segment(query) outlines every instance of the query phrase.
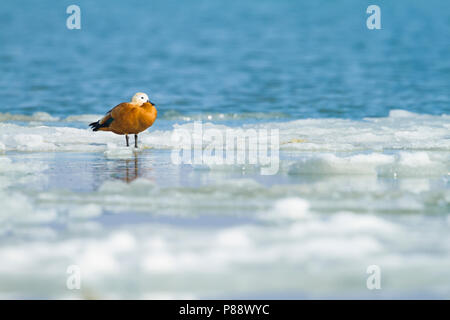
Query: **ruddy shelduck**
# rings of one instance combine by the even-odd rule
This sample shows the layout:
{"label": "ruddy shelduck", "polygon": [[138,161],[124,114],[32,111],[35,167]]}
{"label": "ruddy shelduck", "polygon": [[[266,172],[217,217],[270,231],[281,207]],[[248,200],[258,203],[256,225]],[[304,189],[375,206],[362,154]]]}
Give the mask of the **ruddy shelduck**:
{"label": "ruddy shelduck", "polygon": [[129,139],[128,134],[134,134],[135,142],[135,147],[137,148],[138,133],[143,131],[152,126],[157,116],[157,110],[146,94],[140,92],[135,94],[130,102],[121,103],[106,113],[104,117],[98,121],[88,124],[95,131],[111,131],[114,133],[121,135],[125,135],[126,141],[126,145],[129,146]]}

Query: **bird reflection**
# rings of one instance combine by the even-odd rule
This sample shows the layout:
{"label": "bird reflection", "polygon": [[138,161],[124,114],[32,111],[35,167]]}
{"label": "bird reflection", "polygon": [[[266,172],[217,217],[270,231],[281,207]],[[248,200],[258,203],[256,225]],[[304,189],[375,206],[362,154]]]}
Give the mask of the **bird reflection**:
{"label": "bird reflection", "polygon": [[129,183],[141,177],[146,177],[152,179],[147,175],[151,172],[152,168],[147,166],[142,166],[142,162],[138,153],[134,153],[133,158],[120,160],[116,162],[112,174],[113,177]]}
{"label": "bird reflection", "polygon": [[138,178],[139,174],[138,156],[135,153],[134,158],[135,159],[127,159],[125,160],[126,168],[126,172],[125,177],[123,180],[129,183]]}

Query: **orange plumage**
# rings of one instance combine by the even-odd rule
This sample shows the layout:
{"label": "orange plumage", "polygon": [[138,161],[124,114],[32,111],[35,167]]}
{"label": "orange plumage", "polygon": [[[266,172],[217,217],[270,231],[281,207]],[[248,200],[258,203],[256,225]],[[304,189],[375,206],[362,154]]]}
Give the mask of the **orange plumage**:
{"label": "orange plumage", "polygon": [[149,101],[147,95],[142,93],[137,93],[130,102],[121,103],[109,111],[103,118],[96,122],[91,123],[90,125],[94,131],[111,131],[114,133],[122,135],[126,135],[126,141],[128,147],[128,134],[135,134],[135,147],[137,147],[137,134],[152,126],[157,116],[157,110],[154,104]]}

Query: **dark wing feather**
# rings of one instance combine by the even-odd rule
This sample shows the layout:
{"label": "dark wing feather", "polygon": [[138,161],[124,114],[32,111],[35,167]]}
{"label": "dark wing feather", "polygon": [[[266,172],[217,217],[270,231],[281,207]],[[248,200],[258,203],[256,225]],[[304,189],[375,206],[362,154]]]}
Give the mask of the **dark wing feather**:
{"label": "dark wing feather", "polygon": [[108,111],[103,118],[95,122],[90,123],[89,125],[92,129],[94,131],[98,131],[100,128],[109,127],[112,122],[114,121],[114,119],[111,115],[114,109],[123,105],[123,103],[116,106]]}

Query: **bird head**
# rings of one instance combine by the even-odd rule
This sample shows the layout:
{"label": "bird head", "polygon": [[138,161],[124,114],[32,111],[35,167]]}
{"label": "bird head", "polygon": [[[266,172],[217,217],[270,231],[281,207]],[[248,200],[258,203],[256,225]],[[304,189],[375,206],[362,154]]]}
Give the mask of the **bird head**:
{"label": "bird head", "polygon": [[131,101],[133,103],[139,104],[140,105],[146,102],[149,102],[149,98],[148,98],[147,94],[141,92],[137,92],[133,97]]}

